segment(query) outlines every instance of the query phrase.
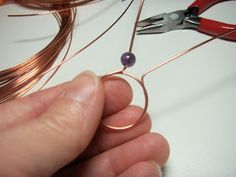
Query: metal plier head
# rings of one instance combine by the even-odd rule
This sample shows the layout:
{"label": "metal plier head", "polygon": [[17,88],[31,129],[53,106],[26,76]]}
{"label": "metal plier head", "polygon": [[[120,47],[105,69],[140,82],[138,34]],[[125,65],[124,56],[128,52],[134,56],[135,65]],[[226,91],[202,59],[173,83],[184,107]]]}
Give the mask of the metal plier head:
{"label": "metal plier head", "polygon": [[191,9],[186,9],[188,10],[181,10],[168,13],[165,13],[154,16],[138,22],[138,25],[137,34],[152,34],[163,33],[174,30],[190,28],[196,28],[198,27],[200,23],[200,19],[198,15],[195,15]]}

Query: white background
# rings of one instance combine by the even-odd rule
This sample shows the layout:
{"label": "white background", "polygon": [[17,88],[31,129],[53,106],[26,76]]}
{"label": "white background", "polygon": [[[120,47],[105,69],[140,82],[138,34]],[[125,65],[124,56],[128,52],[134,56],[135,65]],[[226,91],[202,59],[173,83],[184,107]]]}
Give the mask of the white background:
{"label": "white background", "polygon": [[[236,171],[236,51],[236,43],[221,40],[217,40],[201,48],[196,50],[163,68],[149,75],[146,82],[150,98],[150,105],[148,110],[152,117],[153,123],[153,131],[163,134],[169,142],[171,150],[170,158],[164,169],[164,177],[236,177]],[[15,5],[0,6],[0,44],[1,58],[0,66],[1,70],[14,65],[33,55],[49,42],[59,29],[55,20],[51,15],[46,16],[15,18],[8,18],[6,14],[14,14],[32,12]],[[100,75],[120,68],[120,55],[128,49],[132,29],[139,2],[136,0],[130,10],[114,28],[99,41],[63,66],[47,87],[72,79],[80,72],[84,70],[91,70]],[[137,64],[128,70],[130,72],[140,77],[144,71],[179,52],[209,38],[209,36],[190,30],[183,30],[157,35],[137,36],[134,47],[134,52],[137,58]],[[70,55],[82,47],[108,27],[123,11],[130,1],[106,0],[99,3],[78,8],[77,24],[70,53]],[[191,0],[168,1],[164,0],[146,0],[141,19],[161,13],[185,9],[191,4]],[[229,23],[236,24],[236,1],[228,1],[219,4],[206,11],[202,16]],[[143,105],[143,97],[140,88],[134,84],[134,104]]]}

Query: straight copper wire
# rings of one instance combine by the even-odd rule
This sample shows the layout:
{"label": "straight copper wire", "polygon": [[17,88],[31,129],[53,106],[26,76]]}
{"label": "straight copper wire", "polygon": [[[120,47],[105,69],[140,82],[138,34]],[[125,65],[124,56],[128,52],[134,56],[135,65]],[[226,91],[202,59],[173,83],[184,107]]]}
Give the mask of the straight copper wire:
{"label": "straight copper wire", "polygon": [[[104,126],[112,130],[125,130],[130,128],[136,125],[145,117],[148,107],[148,93],[145,84],[144,80],[147,75],[160,68],[174,61],[196,49],[219,38],[221,38],[230,34],[236,31],[236,28],[233,28],[217,36],[215,36],[196,45],[179,53],[159,64],[151,68],[144,72],[140,79],[135,76],[131,74],[124,71],[128,68],[126,67],[125,67],[116,71],[114,71],[103,76],[103,78],[104,78],[116,75],[124,75],[129,77],[138,83],[141,87],[143,91],[144,95],[144,105],[143,110],[139,117],[137,121],[131,124],[123,126],[115,126],[105,122],[104,120],[103,124]],[[133,34],[131,39],[130,50],[131,53],[133,45],[135,39],[134,34],[136,32],[137,24],[138,21],[144,4],[144,0],[141,0],[137,16],[135,23]]]}
{"label": "straight copper wire", "polygon": [[136,32],[138,24],[141,14],[144,4],[144,0],[141,0],[140,3],[138,11],[136,16],[136,20],[135,21],[133,30],[131,39],[130,43],[129,52],[132,52],[133,46],[135,40]]}
{"label": "straight copper wire", "polygon": [[233,28],[217,36],[211,37],[211,38],[200,43],[194,46],[179,53],[159,64],[151,68],[144,72],[144,73],[141,77],[142,82],[144,82],[144,79],[147,75],[156,70],[174,61],[194,50],[201,47],[202,46],[215,40],[219,38],[221,38],[230,34],[236,31],[236,28]]}
{"label": "straight copper wire", "polygon": [[93,44],[97,41],[111,29],[115,26],[120,19],[124,16],[131,6],[133,4],[134,0],[131,0],[127,7],[125,9],[119,17],[105,30],[90,42],[82,48],[69,57],[67,58],[63,61],[62,61],[55,66],[48,70],[40,74],[42,75],[39,76],[42,76],[52,71],[59,66],[60,66],[64,64],[75,57],[76,56],[78,55]]}

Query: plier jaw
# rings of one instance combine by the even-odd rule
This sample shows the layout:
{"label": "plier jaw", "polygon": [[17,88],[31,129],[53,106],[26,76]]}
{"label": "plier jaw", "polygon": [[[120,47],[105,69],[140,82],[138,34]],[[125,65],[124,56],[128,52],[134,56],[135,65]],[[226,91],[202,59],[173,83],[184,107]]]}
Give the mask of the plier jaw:
{"label": "plier jaw", "polygon": [[192,9],[189,9],[185,10],[181,10],[168,13],[165,13],[154,16],[138,22],[137,27],[138,25],[137,34],[158,34],[163,33],[174,30],[190,28],[196,28],[199,26],[200,22],[200,18],[196,15],[194,14]]}

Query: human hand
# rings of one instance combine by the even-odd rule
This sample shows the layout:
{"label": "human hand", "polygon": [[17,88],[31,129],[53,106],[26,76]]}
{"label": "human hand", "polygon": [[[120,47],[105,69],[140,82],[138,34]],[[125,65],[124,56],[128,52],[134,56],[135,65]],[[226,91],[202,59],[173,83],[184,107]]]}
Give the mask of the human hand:
{"label": "human hand", "polygon": [[[151,125],[149,116],[147,116],[133,128],[123,131],[113,131],[105,129],[99,126],[103,120],[115,125],[124,125],[136,119],[143,110],[135,106],[129,106],[132,96],[132,92],[130,87],[125,80],[116,78],[112,78],[102,81],[91,73],[86,72],[78,76],[72,81],[33,94],[20,99],[16,99],[7,103],[0,105],[0,177],[7,177],[74,177],[148,177],[161,176],[156,167],[163,166],[169,155],[169,148],[165,139],[160,134],[149,133]],[[76,159],[76,163],[70,163]]]}

